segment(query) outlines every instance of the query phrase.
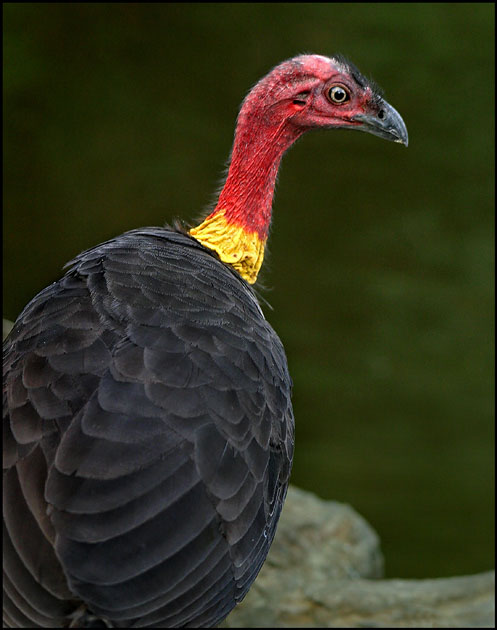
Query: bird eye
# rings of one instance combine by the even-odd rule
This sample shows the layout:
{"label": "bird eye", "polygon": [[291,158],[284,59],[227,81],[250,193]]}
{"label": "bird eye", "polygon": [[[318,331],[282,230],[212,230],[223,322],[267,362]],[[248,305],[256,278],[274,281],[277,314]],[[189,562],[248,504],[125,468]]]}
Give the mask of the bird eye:
{"label": "bird eye", "polygon": [[350,98],[349,94],[345,88],[338,85],[336,85],[331,87],[328,91],[328,96],[330,100],[334,103],[341,104],[349,100]]}

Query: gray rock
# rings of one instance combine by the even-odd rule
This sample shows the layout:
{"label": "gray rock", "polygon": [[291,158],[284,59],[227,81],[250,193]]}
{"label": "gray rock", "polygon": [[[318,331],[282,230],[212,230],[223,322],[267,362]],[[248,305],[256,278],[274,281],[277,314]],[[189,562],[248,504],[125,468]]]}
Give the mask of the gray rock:
{"label": "gray rock", "polygon": [[3,318],[3,340],[8,335],[14,324],[10,320]]}
{"label": "gray rock", "polygon": [[383,564],[378,537],[366,521],[349,506],[321,499],[310,493],[290,487],[273,545],[263,568],[244,601],[234,610],[221,626],[225,628],[304,627],[436,627],[444,628],[494,627],[494,571],[472,576],[423,580],[381,579]]}

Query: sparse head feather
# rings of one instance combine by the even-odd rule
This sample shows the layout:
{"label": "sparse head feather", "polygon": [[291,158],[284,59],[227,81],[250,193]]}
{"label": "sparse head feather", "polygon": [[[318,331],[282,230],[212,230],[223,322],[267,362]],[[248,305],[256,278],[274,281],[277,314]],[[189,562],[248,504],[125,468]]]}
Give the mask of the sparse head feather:
{"label": "sparse head feather", "polygon": [[296,77],[313,76],[324,79],[326,78],[330,70],[336,70],[341,73],[350,75],[355,81],[359,87],[365,88],[369,87],[383,97],[383,91],[373,79],[365,77],[360,71],[355,64],[342,54],[338,53],[330,57],[316,54],[301,54],[283,62],[274,68],[269,74],[280,69],[287,72]]}
{"label": "sparse head feather", "polygon": [[368,90],[370,102],[379,102],[383,97],[382,91],[374,81],[365,77],[352,62],[342,55],[338,54],[331,57],[315,54],[301,54],[282,62],[276,66],[257,83],[249,92],[242,106],[246,104],[260,104],[263,100],[267,103],[283,98],[307,82],[314,80],[323,83],[332,78],[334,74],[339,74],[349,78],[358,89],[362,91]]}
{"label": "sparse head feather", "polygon": [[369,78],[365,77],[359,70],[355,64],[342,54],[336,54],[331,59],[337,66],[341,67],[343,72],[349,73],[360,87],[369,87],[374,95],[375,95],[379,98],[383,98],[384,94],[383,90],[371,77]]}

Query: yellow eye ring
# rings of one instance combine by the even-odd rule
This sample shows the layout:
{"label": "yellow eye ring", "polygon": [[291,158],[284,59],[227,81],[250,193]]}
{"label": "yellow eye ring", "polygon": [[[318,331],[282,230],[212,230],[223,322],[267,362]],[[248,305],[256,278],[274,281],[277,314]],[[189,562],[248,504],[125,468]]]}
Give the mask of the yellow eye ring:
{"label": "yellow eye ring", "polygon": [[350,100],[350,96],[347,90],[343,86],[339,85],[333,85],[327,92],[329,100],[335,104],[342,104]]}

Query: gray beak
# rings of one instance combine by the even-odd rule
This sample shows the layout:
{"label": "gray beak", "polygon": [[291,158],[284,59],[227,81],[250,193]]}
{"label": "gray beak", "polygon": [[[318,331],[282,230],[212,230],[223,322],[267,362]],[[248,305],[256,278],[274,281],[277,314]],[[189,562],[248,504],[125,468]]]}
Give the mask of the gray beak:
{"label": "gray beak", "polygon": [[362,123],[356,128],[364,131],[369,132],[382,138],[408,146],[408,134],[406,126],[400,114],[386,101],[382,100],[379,104],[377,113],[363,114],[355,115],[352,120]]}

